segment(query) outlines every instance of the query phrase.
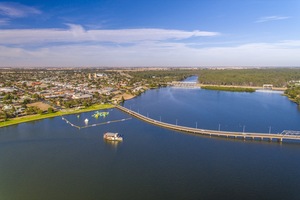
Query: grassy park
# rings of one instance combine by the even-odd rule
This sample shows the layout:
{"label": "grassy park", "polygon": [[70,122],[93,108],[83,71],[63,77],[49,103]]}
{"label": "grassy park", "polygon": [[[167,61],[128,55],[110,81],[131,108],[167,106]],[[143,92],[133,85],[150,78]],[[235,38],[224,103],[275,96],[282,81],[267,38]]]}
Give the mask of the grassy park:
{"label": "grassy park", "polygon": [[3,127],[18,124],[26,122],[34,121],[43,119],[55,117],[65,115],[75,114],[80,113],[87,112],[91,111],[98,110],[113,108],[114,106],[115,105],[107,104],[100,104],[96,105],[93,105],[89,107],[80,109],[66,109],[52,113],[47,113],[32,115],[21,117],[20,117],[9,119],[6,121],[0,122],[0,127]]}

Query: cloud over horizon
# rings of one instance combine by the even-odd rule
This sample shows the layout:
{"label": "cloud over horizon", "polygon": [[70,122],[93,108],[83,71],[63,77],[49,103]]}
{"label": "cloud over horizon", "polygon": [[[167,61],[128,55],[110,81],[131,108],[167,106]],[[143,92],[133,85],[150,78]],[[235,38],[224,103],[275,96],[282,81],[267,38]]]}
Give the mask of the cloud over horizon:
{"label": "cloud over horizon", "polygon": [[10,44],[14,44],[43,43],[56,43],[75,42],[73,43],[82,42],[86,42],[90,41],[95,42],[102,42],[125,43],[129,43],[143,41],[149,41],[170,40],[168,39],[178,40],[185,39],[193,37],[207,37],[221,35],[217,32],[211,32],[195,30],[196,31],[190,31],[163,29],[148,28],[136,29],[126,29],[106,30],[96,29],[86,30],[80,25],[71,24],[67,24],[69,27],[69,29],[5,29],[0,32],[0,43],[5,45]]}
{"label": "cloud over horizon", "polygon": [[273,21],[283,20],[291,18],[292,17],[286,16],[264,16],[266,17],[262,17],[256,20],[255,22],[258,23],[262,23],[266,22]]}
{"label": "cloud over horizon", "polygon": [[[144,43],[138,43],[132,46],[112,46],[85,44],[62,45],[58,46],[44,47],[31,50],[14,47],[10,47],[0,46],[0,60],[4,59],[7,60],[7,65],[12,66],[18,65],[18,63],[27,63],[21,66],[30,66],[34,67],[43,66],[110,66],[198,66],[299,66],[300,60],[300,40],[298,41],[281,41],[277,43],[250,43],[241,45],[225,47],[194,48],[182,43],[151,41]],[[4,63],[0,63],[4,66]]]}

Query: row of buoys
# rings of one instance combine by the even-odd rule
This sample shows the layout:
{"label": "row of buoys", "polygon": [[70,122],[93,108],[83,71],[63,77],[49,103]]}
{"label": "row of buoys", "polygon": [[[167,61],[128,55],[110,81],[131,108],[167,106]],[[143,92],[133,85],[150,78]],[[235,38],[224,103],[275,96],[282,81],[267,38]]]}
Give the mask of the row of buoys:
{"label": "row of buoys", "polygon": [[108,121],[100,123],[88,125],[88,121],[90,121],[86,118],[84,121],[86,125],[81,127],[76,125],[72,123],[62,116],[62,120],[66,121],[67,124],[69,124],[73,127],[75,127],[79,129],[84,128],[92,127],[101,125],[105,125],[106,124],[120,122],[125,121],[133,118],[125,118],[117,120]]}
{"label": "row of buoys", "polygon": [[120,122],[132,119],[133,118],[125,118],[123,119],[115,120],[103,122],[89,125],[87,123],[86,126],[80,127],[81,128],[87,128],[96,126],[108,124],[113,123]]}
{"label": "row of buoys", "polygon": [[63,117],[62,116],[62,120],[66,121],[66,123],[71,125],[73,127],[79,128],[80,130],[80,127],[75,125]]}

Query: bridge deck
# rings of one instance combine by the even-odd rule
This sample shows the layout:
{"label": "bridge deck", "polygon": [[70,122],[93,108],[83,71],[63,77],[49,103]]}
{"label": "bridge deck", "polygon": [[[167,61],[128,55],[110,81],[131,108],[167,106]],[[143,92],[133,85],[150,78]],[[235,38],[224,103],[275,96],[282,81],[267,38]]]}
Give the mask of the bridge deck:
{"label": "bridge deck", "polygon": [[192,88],[199,88],[198,84],[195,82],[186,82],[174,81],[170,84],[175,87]]}
{"label": "bridge deck", "polygon": [[242,132],[220,131],[215,130],[201,129],[182,126],[172,124],[159,121],[150,118],[133,111],[121,106],[117,105],[116,104],[116,108],[137,118],[147,122],[161,127],[168,128],[173,130],[185,132],[189,133],[206,135],[210,136],[231,137],[235,138],[252,139],[258,139],[262,140],[266,139],[272,141],[274,139],[280,142],[284,140],[300,140],[300,135],[275,134],[273,133],[260,133]]}

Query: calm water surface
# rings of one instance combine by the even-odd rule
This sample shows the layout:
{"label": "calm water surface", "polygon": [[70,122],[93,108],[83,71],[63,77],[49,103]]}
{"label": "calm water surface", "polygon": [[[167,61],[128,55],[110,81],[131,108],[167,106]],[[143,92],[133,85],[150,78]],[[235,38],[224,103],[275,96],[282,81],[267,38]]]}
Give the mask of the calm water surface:
{"label": "calm water surface", "polygon": [[[60,117],[49,119],[8,127],[0,129],[0,200],[50,200],[70,199],[74,200],[139,199],[272,199],[300,199],[300,143],[275,143],[214,138],[193,135],[176,132],[151,125],[136,119],[79,130],[65,123]],[[171,123],[194,127],[238,131],[249,131],[270,132],[280,132],[287,129],[300,130],[300,113],[295,104],[279,94],[265,93],[238,93],[211,91],[198,89],[185,89],[163,88],[149,91],[139,97],[126,102],[124,106],[159,120]],[[82,113],[78,119],[76,115],[65,116],[71,122],[83,126],[85,118],[89,118],[89,124],[130,117],[116,109],[109,109],[109,117],[96,119],[90,117],[94,112]],[[123,133],[124,141],[118,144],[103,142],[102,135],[107,131]]]}

